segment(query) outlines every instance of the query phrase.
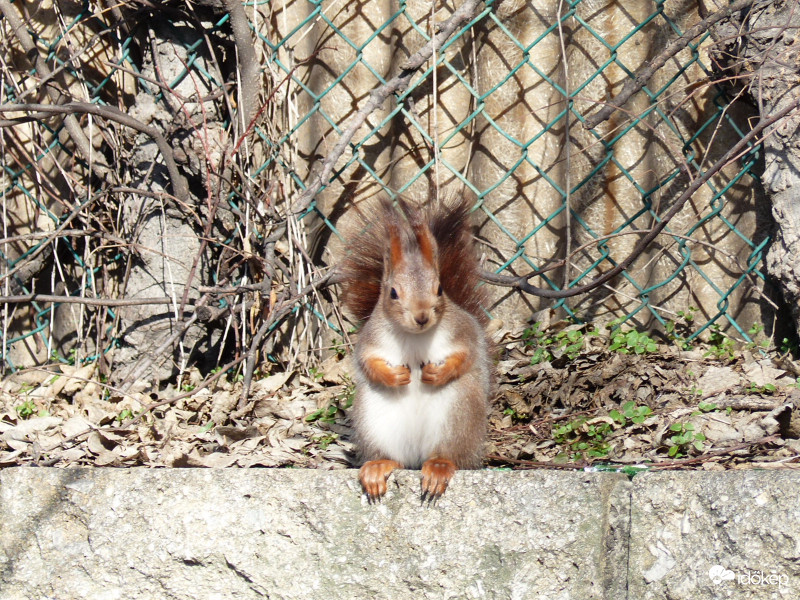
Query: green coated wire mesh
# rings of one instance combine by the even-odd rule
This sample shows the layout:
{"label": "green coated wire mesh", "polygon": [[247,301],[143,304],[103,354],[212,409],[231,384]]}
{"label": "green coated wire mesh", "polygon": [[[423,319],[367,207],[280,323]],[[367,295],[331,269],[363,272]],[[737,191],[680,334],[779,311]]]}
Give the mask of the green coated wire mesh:
{"label": "green coated wire mesh", "polygon": [[[553,0],[544,3],[486,2],[413,74],[410,84],[369,115],[335,165],[330,182],[298,219],[313,257],[325,254],[314,246],[329,243],[334,254],[345,204],[379,193],[421,195],[434,183],[467,189],[474,197],[487,268],[501,274],[521,275],[543,271],[531,281],[554,290],[580,286],[619,262],[685,187],[746,132],[748,114],[714,78],[710,62],[711,32],[705,32],[672,57],[620,111],[604,124],[586,129],[586,118],[700,17],[678,2],[636,0],[624,8],[612,2]],[[262,84],[258,115],[248,129],[248,171],[239,176],[268,199],[279,193],[292,198],[304,190],[346,127],[375,91],[398,73],[406,59],[427,42],[455,7],[428,2],[346,3],[338,1],[244,2],[260,66]],[[744,341],[764,283],[763,258],[769,239],[757,219],[759,149],[755,146],[709,181],[654,248],[625,271],[618,285],[584,297],[545,302],[499,291],[490,312],[527,318],[536,310],[549,306],[577,320],[615,319],[648,327],[666,327],[681,314],[698,313],[697,325],[687,336],[691,339],[711,327],[733,328]],[[153,103],[170,103],[170,93],[191,89],[219,104],[240,102],[229,14],[213,10],[164,11],[159,24],[137,20],[135,11],[120,22],[118,13],[92,2],[65,3],[34,32],[36,44],[51,70],[69,78],[72,95],[82,101],[128,109],[132,90],[147,92]],[[44,200],[36,168],[56,171],[69,161],[72,177],[85,179],[75,196],[84,200],[92,193],[88,166],[64,140],[63,123],[41,119],[2,136],[3,167],[2,192],[7,213],[5,234],[57,231],[71,211]],[[3,45],[12,51],[3,62],[2,103],[30,102],[41,75],[22,59],[25,52],[4,20]],[[56,252],[48,255],[57,273],[59,260],[75,260],[84,275],[67,293],[77,295],[97,288],[98,260],[84,241],[57,233]],[[28,338],[52,351],[53,307],[33,303],[15,328],[7,311],[5,348]],[[166,30],[182,64],[163,80],[142,75],[142,62]],[[0,251],[7,274],[53,243],[46,235],[30,243],[2,244]],[[32,293],[31,282],[5,277],[6,293]],[[241,185],[228,196],[229,204],[244,215],[246,190]],[[323,306],[308,303],[306,314],[333,326]],[[94,336],[114,323],[115,311],[106,311],[95,325]],[[204,59],[218,50],[218,71]],[[95,351],[99,353],[114,342],[111,334]]]}

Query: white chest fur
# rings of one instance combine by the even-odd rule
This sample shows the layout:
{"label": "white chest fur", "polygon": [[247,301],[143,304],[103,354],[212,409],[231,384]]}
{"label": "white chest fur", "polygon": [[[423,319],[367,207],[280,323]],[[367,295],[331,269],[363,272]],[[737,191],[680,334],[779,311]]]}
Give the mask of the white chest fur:
{"label": "white chest fur", "polygon": [[449,335],[439,326],[422,334],[385,332],[377,347],[382,348],[378,355],[392,365],[407,365],[411,372],[411,383],[405,386],[390,388],[373,384],[360,376],[358,395],[361,413],[360,434],[389,458],[399,462],[408,468],[419,468],[424,461],[430,458],[435,449],[446,437],[458,391],[454,385],[434,386],[421,383],[421,366],[429,362],[438,363],[444,361],[453,351]]}

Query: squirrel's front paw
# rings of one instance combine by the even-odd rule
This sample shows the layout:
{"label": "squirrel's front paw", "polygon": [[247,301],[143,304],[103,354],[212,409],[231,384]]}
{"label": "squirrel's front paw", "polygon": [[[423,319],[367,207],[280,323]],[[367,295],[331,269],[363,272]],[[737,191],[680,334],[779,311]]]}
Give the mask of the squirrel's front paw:
{"label": "squirrel's front paw", "polygon": [[396,387],[408,385],[411,380],[411,370],[406,366],[393,366],[381,358],[371,357],[364,362],[364,369],[367,376],[371,381],[390,387]]}
{"label": "squirrel's front paw", "polygon": [[387,380],[386,384],[393,387],[403,386],[408,385],[411,381],[411,370],[406,366],[398,366],[396,367],[389,367],[387,375]]}
{"label": "squirrel's front paw", "polygon": [[448,383],[452,378],[452,369],[448,368],[447,363],[440,364],[429,363],[422,365],[421,378],[422,383],[439,386]]}

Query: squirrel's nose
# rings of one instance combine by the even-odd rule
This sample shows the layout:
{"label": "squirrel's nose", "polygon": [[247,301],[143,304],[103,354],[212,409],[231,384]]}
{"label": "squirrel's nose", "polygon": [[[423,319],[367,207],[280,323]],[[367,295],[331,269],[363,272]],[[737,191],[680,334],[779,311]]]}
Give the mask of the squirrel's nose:
{"label": "squirrel's nose", "polygon": [[429,316],[425,313],[420,313],[416,315],[415,315],[414,319],[417,324],[421,327],[423,327],[429,320]]}

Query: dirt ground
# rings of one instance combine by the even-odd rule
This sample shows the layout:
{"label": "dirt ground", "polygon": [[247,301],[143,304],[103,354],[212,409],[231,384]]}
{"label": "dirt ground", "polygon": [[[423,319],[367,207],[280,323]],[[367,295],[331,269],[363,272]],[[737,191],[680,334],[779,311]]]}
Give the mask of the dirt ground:
{"label": "dirt ground", "polygon": [[[768,343],[742,345],[717,332],[704,344],[661,343],[635,331],[596,329],[562,322],[515,332],[494,330],[497,352],[497,390],[490,413],[486,467],[512,468],[607,469],[632,473],[639,469],[692,468],[800,468],[800,365],[785,348]],[[97,379],[93,365],[27,372],[8,377],[0,385],[0,465],[200,467],[304,467],[330,469],[351,467],[353,458],[347,414],[354,393],[347,352],[341,347],[338,354],[306,372],[278,373],[255,380],[246,403],[240,403],[241,382],[222,373],[210,383],[194,371],[179,385],[154,393],[115,390]]]}

